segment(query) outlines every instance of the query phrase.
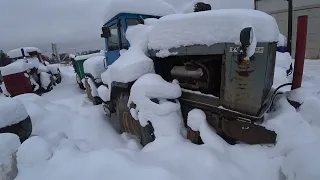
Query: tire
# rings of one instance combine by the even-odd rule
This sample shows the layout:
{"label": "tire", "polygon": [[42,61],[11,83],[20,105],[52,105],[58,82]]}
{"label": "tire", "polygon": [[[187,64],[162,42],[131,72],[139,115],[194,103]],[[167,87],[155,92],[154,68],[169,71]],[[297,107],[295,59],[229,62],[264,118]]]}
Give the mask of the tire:
{"label": "tire", "polygon": [[51,80],[51,84],[54,86],[58,85],[57,84],[54,77],[55,77],[55,76],[51,74],[50,78]]}
{"label": "tire", "polygon": [[144,146],[145,146],[149,143],[154,141],[155,140],[154,131],[152,124],[149,121],[149,124],[145,127],[139,126],[141,127],[140,131],[141,133],[141,141],[140,143]]}
{"label": "tire", "polygon": [[85,90],[85,88],[80,79],[77,73],[76,76],[76,80],[78,85],[80,89]]}
{"label": "tire", "polygon": [[94,97],[91,92],[92,92],[91,86],[89,84],[86,78],[85,83],[85,89],[87,96],[93,104],[94,105],[98,105],[102,103],[102,101],[100,97],[96,97],[96,96]]}
{"label": "tire", "polygon": [[60,70],[58,68],[58,73],[59,74],[55,75],[57,79],[56,82],[58,84],[60,84],[62,80],[62,78]]}
{"label": "tire", "polygon": [[121,93],[118,97],[116,104],[116,108],[117,120],[120,127],[120,133],[121,133],[125,132],[136,136],[140,139],[140,143],[144,146],[153,141],[154,140],[153,129],[151,124],[147,125],[146,127],[142,127],[139,122],[139,121],[134,119],[131,115],[129,108],[127,106],[129,95],[128,93]]}
{"label": "tire", "polygon": [[32,125],[30,117],[28,116],[27,118],[20,122],[16,124],[2,128],[0,128],[0,133],[10,133],[15,134],[20,137],[19,138],[22,144],[26,139],[28,139],[29,138],[32,132]]}

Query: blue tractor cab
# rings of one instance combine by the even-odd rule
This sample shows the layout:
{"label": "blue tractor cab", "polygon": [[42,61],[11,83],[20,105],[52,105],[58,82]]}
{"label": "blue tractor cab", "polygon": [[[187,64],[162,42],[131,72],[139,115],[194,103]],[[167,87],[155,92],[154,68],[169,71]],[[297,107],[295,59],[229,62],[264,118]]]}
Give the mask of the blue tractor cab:
{"label": "blue tractor cab", "polygon": [[149,15],[138,14],[124,13],[120,13],[115,16],[106,23],[104,25],[103,24],[101,37],[105,39],[105,43],[106,51],[105,55],[106,59],[106,65],[110,65],[116,61],[120,56],[120,50],[124,49],[128,49],[130,45],[125,36],[125,32],[126,32],[128,27],[131,26],[144,23],[144,19],[149,18],[160,18],[155,16]]}

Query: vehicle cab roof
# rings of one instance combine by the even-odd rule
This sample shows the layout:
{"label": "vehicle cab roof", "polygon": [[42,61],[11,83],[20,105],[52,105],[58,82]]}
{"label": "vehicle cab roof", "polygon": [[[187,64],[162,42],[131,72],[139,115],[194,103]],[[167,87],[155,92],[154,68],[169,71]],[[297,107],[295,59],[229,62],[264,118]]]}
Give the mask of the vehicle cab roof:
{"label": "vehicle cab roof", "polygon": [[117,16],[124,13],[131,14],[147,15],[156,16],[163,16],[175,13],[175,9],[169,4],[161,0],[138,0],[140,1],[132,0],[111,0],[107,3],[105,12],[104,21],[105,22],[107,23],[111,21]]}
{"label": "vehicle cab roof", "polygon": [[10,58],[18,58],[23,57],[21,50],[22,49],[23,49],[25,53],[25,57],[26,56],[30,55],[28,53],[32,52],[36,52],[40,54],[41,54],[41,52],[39,48],[33,47],[22,47],[20,48],[14,49],[8,52],[7,54],[9,57]]}

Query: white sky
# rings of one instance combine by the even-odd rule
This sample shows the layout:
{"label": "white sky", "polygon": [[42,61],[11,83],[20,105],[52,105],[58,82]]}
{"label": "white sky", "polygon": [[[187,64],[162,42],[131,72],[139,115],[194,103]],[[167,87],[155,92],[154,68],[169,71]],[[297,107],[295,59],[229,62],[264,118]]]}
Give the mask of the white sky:
{"label": "white sky", "polygon": [[[0,48],[6,52],[12,49],[24,46],[34,46],[40,48],[45,53],[51,53],[51,43],[56,43],[60,53],[65,52],[75,52],[69,48],[76,48],[78,52],[83,50],[98,49],[104,48],[104,43],[102,38],[100,38],[101,28],[104,23],[103,20],[105,5],[107,0],[0,0]],[[214,2],[211,4],[219,5],[223,2],[226,4],[233,4],[233,6],[238,6],[240,0],[201,0],[205,2]],[[192,2],[196,0],[164,0],[175,6],[176,8],[181,6],[180,3]],[[241,5],[245,1],[254,1],[252,0],[241,0]],[[229,3],[232,1],[237,3]],[[230,1],[227,3],[224,1]]]}
{"label": "white sky", "polygon": [[62,51],[69,49],[70,48],[76,48],[80,50],[87,49],[100,49],[104,47],[103,41],[100,37],[101,32],[101,27],[103,23],[102,19],[104,12],[104,5],[105,0],[0,0],[0,49],[3,49],[5,52],[11,49],[23,46],[37,46],[45,52],[47,51],[51,52],[50,43],[55,42]]}

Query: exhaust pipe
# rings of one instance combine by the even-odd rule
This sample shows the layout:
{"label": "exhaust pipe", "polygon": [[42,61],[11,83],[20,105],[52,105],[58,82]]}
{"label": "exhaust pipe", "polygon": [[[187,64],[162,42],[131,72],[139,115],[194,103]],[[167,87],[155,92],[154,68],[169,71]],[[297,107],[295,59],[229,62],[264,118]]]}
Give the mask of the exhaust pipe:
{"label": "exhaust pipe", "polygon": [[293,90],[301,87],[302,80],[304,68],[305,55],[306,47],[306,43],[308,27],[308,16],[300,16],[298,17],[297,34],[296,46],[295,61],[292,85],[292,87],[291,89]]}
{"label": "exhaust pipe", "polygon": [[200,78],[203,74],[203,72],[201,68],[199,68],[195,70],[187,70],[185,66],[175,66],[171,71],[171,75],[175,76],[176,77],[194,78]]}
{"label": "exhaust pipe", "polygon": [[25,57],[25,53],[23,48],[21,48],[22,57],[24,58]]}
{"label": "exhaust pipe", "polygon": [[288,101],[291,105],[297,109],[301,106],[305,98],[301,98],[304,92],[299,92],[297,89],[301,87],[303,75],[304,67],[305,55],[306,47],[306,43],[308,27],[308,16],[299,16],[298,18],[297,33],[296,47],[295,60],[293,76],[291,91],[289,93],[287,97]]}

